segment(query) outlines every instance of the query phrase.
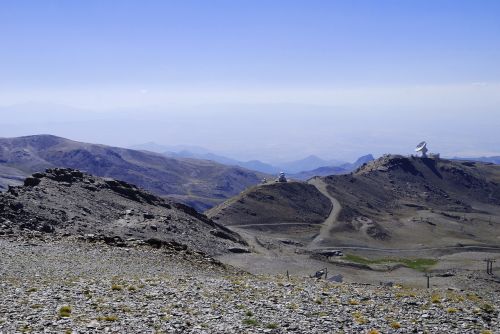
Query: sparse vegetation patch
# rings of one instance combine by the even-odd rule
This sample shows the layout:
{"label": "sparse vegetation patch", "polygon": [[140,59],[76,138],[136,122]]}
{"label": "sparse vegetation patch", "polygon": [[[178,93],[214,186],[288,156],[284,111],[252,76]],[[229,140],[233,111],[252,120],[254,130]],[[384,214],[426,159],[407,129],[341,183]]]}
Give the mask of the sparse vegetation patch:
{"label": "sparse vegetation patch", "polygon": [[395,263],[399,263],[409,268],[420,271],[424,271],[438,263],[438,260],[434,259],[419,258],[415,259],[395,258],[370,259],[363,257],[351,254],[347,254],[344,256],[344,260],[351,262],[368,265],[382,264]]}
{"label": "sparse vegetation patch", "polygon": [[243,320],[243,324],[244,324],[248,326],[256,326],[258,325],[258,321],[256,319],[252,318],[246,318]]}
{"label": "sparse vegetation patch", "polygon": [[60,307],[59,312],[59,316],[63,318],[66,318],[71,316],[72,310],[71,306],[65,305],[67,306],[64,306]]}

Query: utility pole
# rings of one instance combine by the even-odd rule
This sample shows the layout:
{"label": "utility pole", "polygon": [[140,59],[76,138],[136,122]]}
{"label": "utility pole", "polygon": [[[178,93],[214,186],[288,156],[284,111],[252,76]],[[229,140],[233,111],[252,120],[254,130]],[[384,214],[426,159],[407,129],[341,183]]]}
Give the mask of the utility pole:
{"label": "utility pole", "polygon": [[430,288],[430,278],[433,276],[429,273],[425,273],[425,275],[424,275],[427,279],[427,288]]}
{"label": "utility pole", "polygon": [[487,258],[482,261],[485,261],[487,265],[487,269],[486,270],[487,274],[491,275],[493,273],[491,272],[492,266],[492,259]]}
{"label": "utility pole", "polygon": [[487,274],[492,275],[493,275],[493,263],[496,262],[496,259],[487,258],[487,259],[482,260],[485,261],[487,265]]}

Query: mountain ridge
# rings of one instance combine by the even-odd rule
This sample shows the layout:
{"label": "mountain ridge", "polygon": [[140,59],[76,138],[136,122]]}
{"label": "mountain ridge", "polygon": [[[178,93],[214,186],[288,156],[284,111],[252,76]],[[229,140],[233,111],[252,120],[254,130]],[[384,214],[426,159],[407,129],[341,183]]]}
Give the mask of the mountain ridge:
{"label": "mountain ridge", "polygon": [[454,157],[453,160],[472,161],[484,162],[496,164],[500,164],[500,156],[484,156],[482,157],[470,157],[466,158],[462,157]]}
{"label": "mountain ridge", "polygon": [[338,166],[326,166],[317,168],[313,170],[307,171],[303,171],[299,173],[291,174],[290,177],[300,180],[304,181],[309,179],[313,177],[320,176],[337,175],[350,173],[364,164],[374,160],[373,155],[368,154],[358,158],[354,163],[345,163]]}
{"label": "mountain ridge", "polygon": [[[429,247],[452,246],[463,244],[496,244],[500,238],[494,227],[500,223],[500,166],[476,162],[387,155],[376,160],[363,164],[356,171],[346,174],[312,178],[308,183],[312,184],[319,179],[324,183],[329,196],[335,199],[341,208],[328,232],[316,245],[320,248],[347,246],[386,248],[418,248],[424,245]],[[273,203],[264,201],[256,204],[239,196],[209,211],[208,215],[213,219],[229,226],[234,222],[253,219],[253,224],[246,229],[259,233],[254,227],[260,223],[258,218],[274,212]],[[268,226],[265,233],[285,238],[295,239],[303,244],[310,243],[319,232],[315,226],[305,230],[299,235],[285,225],[280,225],[280,216],[274,216],[274,226]],[[303,202],[300,197],[288,191],[278,183],[279,190],[266,194],[278,201],[283,197],[293,201]],[[263,186],[257,186],[257,190],[248,190],[257,194]],[[313,213],[312,207],[302,209]],[[247,192],[245,197],[257,197]],[[253,217],[248,217],[251,212],[258,214]],[[218,209],[224,206],[225,210]]]}
{"label": "mountain ridge", "polygon": [[125,246],[127,241],[154,244],[167,244],[180,249],[185,247],[211,255],[223,253],[245,244],[237,234],[210,220],[190,207],[156,196],[123,181],[107,178],[100,178],[72,169],[55,168],[36,173],[25,179],[23,185],[9,188],[7,192],[0,193],[0,235],[18,234],[25,230],[54,234],[60,234],[91,238],[100,238],[107,243]]}
{"label": "mountain ridge", "polygon": [[[115,178],[130,182],[161,196],[168,196],[203,211],[240,192],[250,186],[258,183],[267,175],[237,167],[232,167],[203,160],[170,158],[157,153],[79,142],[51,135],[36,135],[31,136],[8,138],[0,138],[0,181],[4,179],[3,189],[9,184],[20,184],[19,177],[49,168],[60,167],[68,167],[83,170],[98,176]],[[14,178],[7,178],[14,173]]]}

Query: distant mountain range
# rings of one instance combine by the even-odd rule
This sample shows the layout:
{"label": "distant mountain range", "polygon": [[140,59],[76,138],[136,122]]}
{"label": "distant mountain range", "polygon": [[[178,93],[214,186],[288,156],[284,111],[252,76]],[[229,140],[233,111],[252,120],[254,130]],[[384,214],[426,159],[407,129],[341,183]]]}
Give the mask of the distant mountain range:
{"label": "distant mountain range", "polygon": [[194,153],[187,150],[183,150],[179,152],[164,152],[165,155],[176,158],[191,158],[209,160],[231,166],[239,166],[248,169],[270,174],[276,174],[282,171],[286,172],[289,177],[301,180],[306,180],[315,176],[322,176],[343,174],[351,172],[363,164],[374,160],[374,157],[370,154],[361,157],[353,163],[349,163],[336,160],[327,161],[313,155],[307,157],[303,159],[289,162],[278,166],[274,166],[257,160],[246,161],[244,162],[211,153]]}
{"label": "distant mountain range", "polygon": [[300,172],[301,173],[291,174],[290,177],[301,180],[307,180],[313,177],[318,176],[324,176],[346,174],[352,172],[366,163],[373,161],[374,159],[373,155],[369,154],[359,158],[353,163],[344,163],[339,166],[330,166],[320,167],[313,170]]}
{"label": "distant mountain range", "polygon": [[269,174],[276,174],[283,171],[292,177],[300,179],[305,179],[315,176],[324,176],[332,174],[338,174],[347,173],[355,169],[365,163],[374,159],[372,155],[361,156],[354,164],[339,160],[326,160],[314,155],[308,156],[302,159],[291,161],[273,165],[259,160],[242,161],[225,156],[213,153],[206,149],[198,146],[187,146],[183,145],[171,146],[162,145],[152,142],[142,144],[133,146],[132,149],[146,150],[159,153],[163,153],[167,156],[175,158],[188,158],[208,160],[231,166],[236,166]]}
{"label": "distant mountain range", "polygon": [[236,166],[264,173],[275,174],[282,170],[279,168],[257,160],[245,161],[241,161],[224,156],[213,153],[206,149],[198,146],[184,145],[177,145],[171,146],[158,144],[153,142],[146,143],[132,146],[130,148],[138,150],[145,150],[153,152],[160,153],[173,158],[186,158],[206,160],[212,161],[230,166]]}
{"label": "distant mountain range", "polygon": [[325,160],[314,155],[310,155],[302,159],[297,160],[280,164],[279,167],[284,171],[291,174],[299,173],[304,171],[308,171],[327,166],[340,166],[348,162],[337,160]]}
{"label": "distant mountain range", "polygon": [[[198,154],[202,155],[203,154],[211,153],[209,150],[199,146],[191,145],[164,145],[153,142],[148,142],[146,143],[140,144],[129,147],[130,149],[139,150],[145,150],[157,153],[164,153],[168,154],[169,153],[188,152],[195,155]],[[193,156],[188,156],[191,157]]]}
{"label": "distant mountain range", "polygon": [[110,177],[128,182],[162,196],[167,196],[194,207],[198,210],[203,211],[242,191],[250,186],[260,183],[262,179],[269,175],[252,171],[236,166],[229,166],[211,161],[170,157],[152,152],[142,151],[78,142],[59,137],[48,135],[31,136],[11,138],[0,138],[0,189],[5,189],[9,185],[19,185],[24,177],[35,172],[42,171],[47,168],[62,167],[79,169],[101,177]]}
{"label": "distant mountain range", "polygon": [[237,166],[248,169],[258,171],[263,173],[274,174],[278,173],[280,169],[274,166],[262,162],[257,160],[247,161],[240,161],[223,156],[211,153],[197,153],[187,150],[184,150],[176,152],[168,151],[162,153],[167,156],[175,158],[189,158],[207,160],[212,161],[226,165],[231,166]]}
{"label": "distant mountain range", "polygon": [[457,160],[474,161],[490,163],[496,164],[500,164],[500,156],[492,156],[490,157],[482,157],[468,158],[454,157],[453,160]]}

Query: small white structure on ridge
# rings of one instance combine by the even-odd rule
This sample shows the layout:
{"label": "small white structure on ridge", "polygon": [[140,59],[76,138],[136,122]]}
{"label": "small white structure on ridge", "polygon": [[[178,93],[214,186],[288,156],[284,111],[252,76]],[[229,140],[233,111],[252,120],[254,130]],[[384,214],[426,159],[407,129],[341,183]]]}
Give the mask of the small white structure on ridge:
{"label": "small white structure on ridge", "polygon": [[286,176],[284,172],[280,172],[278,178],[277,180],[276,178],[276,182],[280,182],[285,183],[287,182],[287,180]]}

